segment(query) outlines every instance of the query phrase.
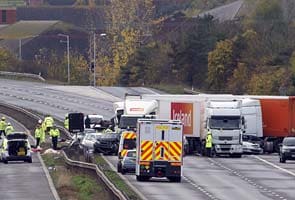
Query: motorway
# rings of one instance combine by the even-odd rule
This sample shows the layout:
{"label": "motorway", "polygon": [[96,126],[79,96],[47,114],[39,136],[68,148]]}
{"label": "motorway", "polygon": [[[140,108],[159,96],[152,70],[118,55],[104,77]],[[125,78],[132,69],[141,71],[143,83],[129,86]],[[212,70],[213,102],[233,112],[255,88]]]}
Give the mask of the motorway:
{"label": "motorway", "polygon": [[[46,176],[39,159],[36,153],[33,153],[33,163],[15,162],[10,162],[7,164],[0,163],[0,181],[1,179],[0,188],[0,199],[5,200],[53,200],[55,199],[50,189]],[[26,131],[24,127],[10,117],[6,116],[7,117],[7,121],[11,122],[15,129],[15,131]]]}
{"label": "motorway", "polygon": [[[279,164],[278,159],[278,155],[267,155],[255,156],[247,155],[240,159],[226,158],[207,158],[195,156],[188,156],[184,158],[184,162],[183,179],[182,183],[172,183],[160,180],[154,180],[150,182],[136,182],[134,175],[126,175],[126,177],[132,185],[138,189],[147,199],[174,199],[178,198],[183,199],[218,199],[222,200],[271,199],[294,199],[295,193],[295,162],[289,161],[285,164]],[[125,92],[130,91],[130,88],[98,88],[71,86],[57,86],[25,82],[2,80],[0,78],[0,96],[1,100],[27,108],[50,114],[59,119],[63,119],[64,115],[69,112],[99,113],[108,118],[113,117],[112,102],[120,100]],[[132,91],[136,90],[137,93],[154,93],[155,91],[143,88],[131,88]],[[106,157],[115,167],[116,163],[116,156]]]}

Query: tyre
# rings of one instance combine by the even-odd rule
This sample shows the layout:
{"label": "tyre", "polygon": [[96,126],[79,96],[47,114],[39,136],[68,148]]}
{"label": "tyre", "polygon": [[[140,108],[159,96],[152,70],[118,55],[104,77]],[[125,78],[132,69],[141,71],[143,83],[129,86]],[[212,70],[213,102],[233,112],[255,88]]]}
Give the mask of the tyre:
{"label": "tyre", "polygon": [[32,163],[32,158],[30,158],[26,161],[29,163]]}
{"label": "tyre", "polygon": [[121,169],[121,172],[123,175],[126,174],[127,171],[125,169]]}
{"label": "tyre", "polygon": [[181,177],[168,177],[168,179],[172,182],[179,182],[177,183],[181,182]]}
{"label": "tyre", "polygon": [[280,163],[286,163],[286,159],[282,156],[280,158]]}
{"label": "tyre", "polygon": [[150,177],[143,176],[137,175],[136,178],[136,180],[141,182],[144,181],[148,181]]}
{"label": "tyre", "polygon": [[3,160],[3,162],[4,164],[8,164],[8,161],[7,160]]}
{"label": "tyre", "polygon": [[120,173],[122,172],[122,168],[121,164],[118,163],[117,166],[117,172]]}

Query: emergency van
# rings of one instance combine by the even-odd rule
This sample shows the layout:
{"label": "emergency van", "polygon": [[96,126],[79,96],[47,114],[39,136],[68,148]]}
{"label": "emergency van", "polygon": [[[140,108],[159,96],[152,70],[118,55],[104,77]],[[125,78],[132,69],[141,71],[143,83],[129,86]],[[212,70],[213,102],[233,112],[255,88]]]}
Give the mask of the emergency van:
{"label": "emergency van", "polygon": [[127,153],[128,150],[131,150],[136,149],[136,132],[135,132],[132,130],[126,130],[122,132],[120,139],[118,154],[118,158],[117,169],[118,172],[121,172],[122,166],[122,160]]}
{"label": "emergency van", "polygon": [[172,182],[180,182],[181,180],[182,169],[183,159],[183,126],[181,121],[177,120],[148,119],[147,119],[138,119],[137,138],[137,144],[136,173],[136,177],[137,181],[146,181],[153,177],[163,178],[164,177],[168,178]]}

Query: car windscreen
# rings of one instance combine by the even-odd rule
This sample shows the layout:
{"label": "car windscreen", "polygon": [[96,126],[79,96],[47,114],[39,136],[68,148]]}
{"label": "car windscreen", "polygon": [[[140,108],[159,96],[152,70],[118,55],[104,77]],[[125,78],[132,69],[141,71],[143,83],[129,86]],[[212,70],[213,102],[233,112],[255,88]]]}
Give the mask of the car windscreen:
{"label": "car windscreen", "polygon": [[102,118],[98,118],[94,117],[96,118],[90,118],[90,124],[100,124],[102,120]]}
{"label": "car windscreen", "polygon": [[99,138],[117,138],[118,136],[118,134],[104,134]]}
{"label": "car windscreen", "polygon": [[136,147],[136,140],[134,139],[124,139],[123,146],[124,149],[135,149]]}
{"label": "car windscreen", "polygon": [[238,116],[212,116],[209,121],[209,127],[212,129],[221,129],[228,130],[239,129],[240,127],[240,117]]}
{"label": "car windscreen", "polygon": [[141,117],[128,117],[122,116],[120,120],[119,128],[128,128],[126,127],[132,128],[136,128],[137,126],[137,120]]}
{"label": "car windscreen", "polygon": [[295,138],[285,138],[283,141],[283,145],[288,146],[295,146]]}

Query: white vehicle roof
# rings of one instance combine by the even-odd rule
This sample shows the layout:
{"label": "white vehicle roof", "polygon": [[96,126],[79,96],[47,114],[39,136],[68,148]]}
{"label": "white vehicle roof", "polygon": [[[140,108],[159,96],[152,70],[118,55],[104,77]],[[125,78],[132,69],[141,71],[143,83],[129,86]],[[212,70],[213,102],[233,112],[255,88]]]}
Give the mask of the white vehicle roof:
{"label": "white vehicle roof", "polygon": [[101,115],[95,114],[91,114],[86,116],[85,115],[85,119],[87,116],[90,118],[96,118],[103,119],[103,116]]}
{"label": "white vehicle roof", "polygon": [[124,114],[131,115],[145,115],[155,111],[155,110],[158,106],[158,105],[157,101],[153,100],[127,100],[126,99],[125,104]]}

